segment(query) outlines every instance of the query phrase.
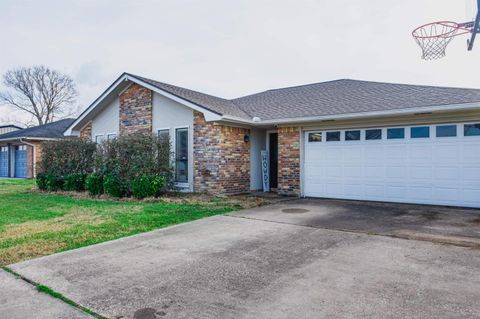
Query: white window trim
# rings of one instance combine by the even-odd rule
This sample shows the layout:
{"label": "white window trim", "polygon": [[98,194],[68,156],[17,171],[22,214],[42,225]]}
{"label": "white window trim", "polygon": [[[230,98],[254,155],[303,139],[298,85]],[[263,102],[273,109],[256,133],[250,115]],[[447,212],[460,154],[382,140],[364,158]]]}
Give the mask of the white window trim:
{"label": "white window trim", "polygon": [[112,133],[107,133],[106,136],[106,140],[108,141],[110,140],[110,136],[114,135],[115,138],[119,135],[115,132],[110,132]]}
{"label": "white window trim", "polygon": [[97,137],[103,137],[106,135],[102,134],[96,134],[94,137],[94,142],[97,143],[99,143],[97,141]]}

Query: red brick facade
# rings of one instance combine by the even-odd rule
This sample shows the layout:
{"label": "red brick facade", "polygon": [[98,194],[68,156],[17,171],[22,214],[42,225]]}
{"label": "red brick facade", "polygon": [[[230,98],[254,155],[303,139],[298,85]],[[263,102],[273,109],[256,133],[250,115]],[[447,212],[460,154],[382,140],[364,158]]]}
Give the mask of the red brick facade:
{"label": "red brick facade", "polygon": [[300,195],[300,129],[297,127],[280,127],[278,130],[278,193],[284,195]]}
{"label": "red brick facade", "polygon": [[250,189],[250,144],[244,141],[244,137],[250,133],[249,129],[233,127],[211,122],[206,122],[202,113],[194,112],[194,190],[198,192],[221,193],[237,193],[248,192]]}
{"label": "red brick facade", "polygon": [[120,135],[128,135],[137,132],[148,134],[152,134],[152,118],[153,92],[150,90],[144,87],[134,83],[119,96],[120,108],[119,106],[120,112],[119,116],[120,120],[119,126],[120,130]]}

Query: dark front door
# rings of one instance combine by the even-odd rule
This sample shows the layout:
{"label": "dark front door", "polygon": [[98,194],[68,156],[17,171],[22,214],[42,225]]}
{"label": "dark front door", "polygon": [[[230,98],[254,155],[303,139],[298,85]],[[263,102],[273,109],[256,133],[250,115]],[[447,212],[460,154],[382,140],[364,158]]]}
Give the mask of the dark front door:
{"label": "dark front door", "polygon": [[269,172],[269,176],[270,188],[277,188],[278,184],[278,133],[270,133],[269,136],[269,168],[270,166]]}

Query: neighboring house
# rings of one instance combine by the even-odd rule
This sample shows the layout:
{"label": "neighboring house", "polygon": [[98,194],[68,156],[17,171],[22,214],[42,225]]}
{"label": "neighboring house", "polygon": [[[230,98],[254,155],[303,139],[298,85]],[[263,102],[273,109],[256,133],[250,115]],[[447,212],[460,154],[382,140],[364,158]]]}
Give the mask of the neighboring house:
{"label": "neighboring house", "polygon": [[0,135],[3,134],[14,131],[22,129],[22,128],[15,125],[0,125]]}
{"label": "neighboring house", "polygon": [[40,161],[41,157],[41,150],[43,141],[60,139],[64,138],[63,132],[73,123],[74,119],[65,119],[47,124],[29,128],[16,130],[0,135],[0,177],[25,178],[32,178],[36,176],[36,163]]}
{"label": "neighboring house", "polygon": [[189,191],[219,193],[235,193],[262,189],[261,150],[269,150],[270,186],[281,194],[304,196],[480,207],[480,90],[395,84],[350,80],[340,80],[271,90],[235,99],[224,99],[130,74],[124,73],[91,105],[74,122],[65,133],[99,141],[135,132],[152,133],[170,137],[174,147],[177,185]]}

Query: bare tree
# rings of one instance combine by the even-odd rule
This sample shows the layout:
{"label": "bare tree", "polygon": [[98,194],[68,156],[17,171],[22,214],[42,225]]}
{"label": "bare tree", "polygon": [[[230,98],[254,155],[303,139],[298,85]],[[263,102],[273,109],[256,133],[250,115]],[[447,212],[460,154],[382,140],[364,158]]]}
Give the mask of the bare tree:
{"label": "bare tree", "polygon": [[60,117],[65,117],[75,102],[77,95],[76,87],[73,79],[69,76],[43,66],[34,66],[32,67],[22,67],[8,71],[3,76],[3,83],[7,90],[0,92],[0,102],[11,106],[31,114],[38,123],[40,125],[49,123]]}

